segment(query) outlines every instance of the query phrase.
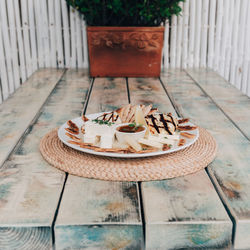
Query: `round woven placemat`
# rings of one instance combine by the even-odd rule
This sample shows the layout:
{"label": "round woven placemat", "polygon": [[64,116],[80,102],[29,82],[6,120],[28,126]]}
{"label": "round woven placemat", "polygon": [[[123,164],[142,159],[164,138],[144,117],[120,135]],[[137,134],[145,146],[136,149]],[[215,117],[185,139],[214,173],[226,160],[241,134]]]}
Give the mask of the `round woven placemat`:
{"label": "round woven placemat", "polygon": [[57,135],[57,130],[54,130],[45,135],[42,139],[40,145],[40,150],[44,158],[52,165],[62,170],[71,174],[83,177],[91,178],[114,181],[146,181],[167,179],[190,174],[198,171],[206,167],[215,157],[217,149],[217,145],[214,139],[209,132],[202,128],[199,128],[199,138],[193,145],[183,150],[173,153],[153,157],[137,158],[133,159],[104,157],[92,155],[75,150],[63,144],[59,139]]}

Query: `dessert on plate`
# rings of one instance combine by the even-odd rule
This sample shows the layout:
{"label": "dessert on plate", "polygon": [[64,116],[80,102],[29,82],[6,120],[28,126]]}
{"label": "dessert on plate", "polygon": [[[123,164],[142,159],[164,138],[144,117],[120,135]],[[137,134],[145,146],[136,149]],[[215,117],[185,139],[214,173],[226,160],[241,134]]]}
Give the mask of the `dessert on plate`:
{"label": "dessert on plate", "polygon": [[195,137],[195,134],[188,132],[197,129],[197,127],[188,125],[189,119],[178,119],[170,113],[161,113],[151,105],[133,105],[129,104],[118,109],[110,112],[103,113],[93,119],[90,119],[83,114],[81,118],[83,122],[79,128],[71,119],[67,123],[68,127],[65,128],[65,135],[69,138],[68,143],[75,144],[83,148],[91,149],[95,151],[103,152],[132,153],[147,153],[157,151],[166,151],[173,147],[179,147],[185,145],[186,141]]}

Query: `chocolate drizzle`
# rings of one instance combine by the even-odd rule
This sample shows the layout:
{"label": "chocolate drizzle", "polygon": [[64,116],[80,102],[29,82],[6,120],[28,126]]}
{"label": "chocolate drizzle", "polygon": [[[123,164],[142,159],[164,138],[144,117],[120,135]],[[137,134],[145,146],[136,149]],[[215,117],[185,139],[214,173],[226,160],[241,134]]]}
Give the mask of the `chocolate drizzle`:
{"label": "chocolate drizzle", "polygon": [[171,113],[168,113],[167,116],[171,118],[172,123],[174,126],[176,131],[177,128],[177,125],[174,120]]}
{"label": "chocolate drizzle", "polygon": [[156,118],[152,115],[147,116],[151,119],[153,126],[158,133],[160,133],[159,129],[156,123],[155,122]]}
{"label": "chocolate drizzle", "polygon": [[166,131],[171,135],[172,135],[172,132],[169,130],[168,123],[169,122],[165,121],[163,114],[160,114],[160,120],[163,124]]}
{"label": "chocolate drizzle", "polygon": [[110,122],[110,121],[114,122],[118,120],[119,116],[117,113],[115,116],[114,112],[110,112],[112,113],[105,113],[101,116],[97,118],[100,120],[106,121]]}

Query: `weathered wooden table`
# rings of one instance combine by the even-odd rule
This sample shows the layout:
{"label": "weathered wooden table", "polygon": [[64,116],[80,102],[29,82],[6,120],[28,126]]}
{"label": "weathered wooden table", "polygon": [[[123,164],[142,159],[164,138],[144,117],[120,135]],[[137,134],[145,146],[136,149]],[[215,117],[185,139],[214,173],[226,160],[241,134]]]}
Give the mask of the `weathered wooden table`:
{"label": "weathered wooden table", "polygon": [[[205,70],[171,71],[162,74],[161,79],[137,78],[102,78],[90,79],[85,71],[43,69],[36,72],[13,96],[0,106],[0,245],[0,249],[82,249],[177,249],[229,249],[233,246],[237,249],[250,249],[250,99],[245,96],[213,72]],[[111,182],[80,178],[66,174],[52,167],[43,160],[38,149],[39,142],[42,136],[53,128],[59,126],[67,120],[80,115],[82,109],[89,113],[111,110],[128,102],[148,104],[153,102],[162,112],[171,112],[178,115],[191,118],[193,122],[209,130],[220,144],[217,159],[205,170],[189,176],[169,180],[139,183]]]}

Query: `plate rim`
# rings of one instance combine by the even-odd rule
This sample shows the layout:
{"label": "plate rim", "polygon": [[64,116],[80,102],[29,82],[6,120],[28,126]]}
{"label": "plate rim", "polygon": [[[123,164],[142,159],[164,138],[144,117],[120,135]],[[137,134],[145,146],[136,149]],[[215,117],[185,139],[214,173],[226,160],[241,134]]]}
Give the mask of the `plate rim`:
{"label": "plate rim", "polygon": [[[66,137],[64,128],[69,126],[68,125],[67,126],[67,120],[66,122],[60,126],[57,132],[58,137],[62,143],[63,143],[71,148],[72,148],[81,152],[87,153],[89,154],[107,157],[124,158],[140,158],[151,157],[172,153],[177,152],[186,148],[190,146],[196,142],[199,137],[199,130],[197,126],[197,133],[195,138],[190,142],[184,145],[177,148],[172,149],[165,151],[159,151],[147,153],[140,153],[142,154],[134,153],[130,153],[126,154],[109,152],[98,152],[91,149],[81,148],[80,146],[73,144],[71,144],[65,140],[61,137],[61,136],[62,131]],[[108,111],[104,112],[101,112],[84,115],[88,118],[93,119],[105,113],[111,112],[112,111]],[[73,121],[78,120],[80,119],[82,122],[81,117],[77,117],[69,120]],[[190,122],[188,122],[190,126],[195,125],[194,124]],[[182,119],[181,117],[177,117],[177,119]]]}

